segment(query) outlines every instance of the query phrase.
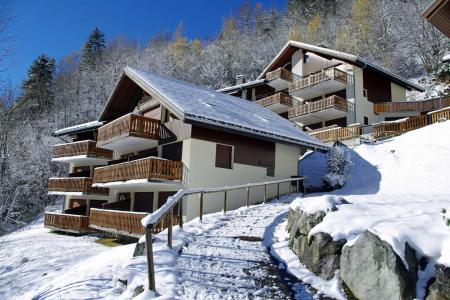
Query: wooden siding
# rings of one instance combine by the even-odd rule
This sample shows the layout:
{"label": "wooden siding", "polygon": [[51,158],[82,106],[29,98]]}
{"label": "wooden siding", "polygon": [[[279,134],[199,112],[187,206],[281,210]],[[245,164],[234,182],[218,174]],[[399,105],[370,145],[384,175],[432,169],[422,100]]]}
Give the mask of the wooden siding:
{"label": "wooden siding", "polygon": [[450,28],[449,24],[450,16],[450,0],[435,0],[422,15],[425,18],[443,33],[450,39]]}
{"label": "wooden siding", "polygon": [[233,147],[228,145],[217,144],[216,147],[215,167],[222,168],[231,169],[232,167],[232,156]]}
{"label": "wooden siding", "polygon": [[208,128],[196,126],[193,126],[192,134],[192,138],[208,141],[220,144],[230,145],[234,146],[234,163],[262,167],[275,167],[275,143],[235,134],[215,130]]}
{"label": "wooden siding", "polygon": [[434,110],[450,106],[450,96],[447,97],[432,99],[421,101],[396,102],[388,102],[374,103],[374,113],[378,114],[381,113],[404,112],[425,112]]}
{"label": "wooden siding", "polygon": [[93,183],[102,183],[140,179],[154,179],[177,180],[182,180],[182,172],[183,166],[181,161],[174,161],[150,157],[133,161],[97,168],[94,171]]}
{"label": "wooden siding", "polygon": [[85,216],[78,215],[64,214],[59,213],[45,212],[44,221],[44,227],[49,228],[55,230],[67,231],[71,232],[82,233],[92,231],[89,227],[89,217]]}
{"label": "wooden siding", "polygon": [[95,141],[83,141],[71,143],[55,145],[53,151],[53,158],[70,157],[72,156],[85,155],[89,157],[99,158],[112,159],[113,151],[106,149],[98,148]]}
{"label": "wooden siding", "polygon": [[48,192],[75,192],[84,193],[91,194],[89,193],[96,194],[103,194],[107,195],[109,192],[107,188],[102,188],[92,187],[93,181],[91,178],[81,178],[74,177],[70,178],[50,178],[48,184]]}
{"label": "wooden siding", "polygon": [[277,104],[286,105],[284,106],[292,107],[293,101],[293,97],[284,93],[280,92],[275,94],[261,99],[257,101],[257,103],[265,107]]}
{"label": "wooden siding", "polygon": [[161,125],[160,136],[159,145],[183,140],[188,139],[191,137],[192,128],[192,124],[187,124],[179,120],[172,120]]}
{"label": "wooden siding", "polygon": [[128,114],[113,121],[99,128],[98,131],[97,145],[101,146],[109,143],[124,137],[131,136],[155,140],[158,140],[160,136],[160,121],[133,114]]}
{"label": "wooden siding", "polygon": [[368,69],[363,69],[363,88],[367,90],[367,97],[368,101],[375,103],[384,102],[389,102],[392,100],[391,89],[391,81],[387,77]]}
{"label": "wooden siding", "polygon": [[296,117],[331,108],[338,109],[343,111],[347,111],[352,108],[353,104],[349,102],[345,99],[335,95],[316,101],[312,102],[308,102],[304,104],[289,109],[288,114],[288,118],[292,118]]}

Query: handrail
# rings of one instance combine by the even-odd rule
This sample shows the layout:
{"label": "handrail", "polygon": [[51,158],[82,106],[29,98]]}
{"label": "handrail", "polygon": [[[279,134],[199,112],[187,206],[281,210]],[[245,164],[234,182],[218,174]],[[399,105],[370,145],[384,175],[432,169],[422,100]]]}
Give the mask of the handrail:
{"label": "handrail", "polygon": [[[159,222],[168,215],[169,216],[168,233],[167,243],[169,248],[172,248],[173,214],[174,207],[178,204],[179,211],[182,212],[182,198],[189,195],[199,194],[200,204],[199,217],[201,222],[203,215],[203,194],[212,193],[224,192],[223,205],[224,203],[224,214],[227,210],[227,192],[242,189],[246,189],[247,193],[246,206],[250,207],[250,188],[264,186],[264,192],[263,203],[265,204],[267,200],[267,185],[277,184],[277,197],[280,198],[280,183],[289,182],[288,189],[288,194],[291,195],[291,182],[296,182],[296,192],[299,193],[299,182],[303,181],[307,178],[303,176],[301,177],[291,178],[273,181],[256,183],[250,183],[242,185],[220,187],[216,188],[206,188],[184,189],[179,190],[175,195],[169,197],[165,204],[164,204],[154,212],[148,215],[141,220],[141,224],[145,227],[145,236],[148,273],[149,287],[152,291],[156,291],[154,263],[153,256],[153,247],[152,242],[153,226]],[[182,216],[180,212],[180,222],[179,226],[183,227]]]}

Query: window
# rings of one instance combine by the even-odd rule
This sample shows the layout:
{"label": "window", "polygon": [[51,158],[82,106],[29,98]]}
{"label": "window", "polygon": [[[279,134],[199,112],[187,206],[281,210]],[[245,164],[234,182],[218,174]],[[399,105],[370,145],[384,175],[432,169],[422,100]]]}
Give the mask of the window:
{"label": "window", "polygon": [[368,94],[367,90],[368,89],[363,89],[363,97],[366,97],[366,99]]}
{"label": "window", "polygon": [[224,145],[220,144],[216,144],[216,156],[215,167],[220,168],[232,169],[233,148],[232,146]]}
{"label": "window", "polygon": [[304,53],[303,59],[303,63],[307,63],[309,59],[309,55],[305,54]]}
{"label": "window", "polygon": [[364,125],[369,125],[368,117],[364,117]]}

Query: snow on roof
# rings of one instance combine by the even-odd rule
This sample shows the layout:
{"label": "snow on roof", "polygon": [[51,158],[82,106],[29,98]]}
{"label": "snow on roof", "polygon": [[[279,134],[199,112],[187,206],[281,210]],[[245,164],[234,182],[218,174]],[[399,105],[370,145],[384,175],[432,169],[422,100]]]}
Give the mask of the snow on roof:
{"label": "snow on roof", "polygon": [[446,54],[448,55],[445,55],[442,59],[443,62],[447,62],[450,61],[450,54]]}
{"label": "snow on roof", "polygon": [[264,77],[266,73],[272,66],[289,47],[294,47],[316,53],[318,53],[335,58],[339,60],[350,62],[357,64],[361,64],[384,74],[389,77],[390,77],[402,85],[416,90],[423,91],[423,87],[405,79],[391,72],[379,67],[372,63],[355,55],[323,47],[295,41],[289,40],[281,50],[263,71],[256,79],[260,79]]}
{"label": "snow on roof", "polygon": [[56,136],[58,136],[70,134],[88,130],[95,129],[103,125],[103,122],[96,121],[92,121],[90,122],[89,122],[68,127],[57,130],[51,135]]}
{"label": "snow on roof", "polygon": [[223,88],[217,90],[218,92],[222,92],[223,93],[237,90],[247,88],[264,84],[268,80],[262,79],[258,79],[256,80],[250,81],[245,83],[239,84],[236,85]]}
{"label": "snow on roof", "polygon": [[294,123],[284,118],[256,103],[251,101],[245,101],[241,99],[221,93],[211,89],[171,78],[166,77],[149,72],[127,67],[124,70],[125,74],[137,81],[152,92],[161,96],[161,102],[167,102],[166,105],[181,114],[184,120],[206,124],[274,140],[317,148],[325,150],[330,148],[320,141],[295,127]]}

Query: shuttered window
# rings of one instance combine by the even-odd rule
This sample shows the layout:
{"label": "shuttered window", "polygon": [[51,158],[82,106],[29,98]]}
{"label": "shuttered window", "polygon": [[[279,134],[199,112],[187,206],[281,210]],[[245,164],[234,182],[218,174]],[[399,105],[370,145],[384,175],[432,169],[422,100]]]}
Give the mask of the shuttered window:
{"label": "shuttered window", "polygon": [[232,167],[232,153],[233,149],[232,146],[224,145],[220,144],[216,144],[216,159],[215,166],[218,168],[222,168],[231,169]]}

